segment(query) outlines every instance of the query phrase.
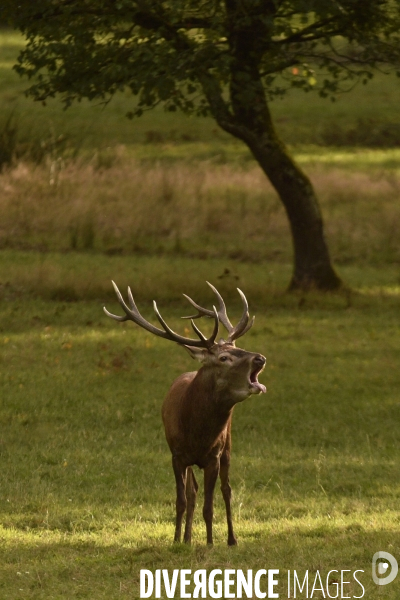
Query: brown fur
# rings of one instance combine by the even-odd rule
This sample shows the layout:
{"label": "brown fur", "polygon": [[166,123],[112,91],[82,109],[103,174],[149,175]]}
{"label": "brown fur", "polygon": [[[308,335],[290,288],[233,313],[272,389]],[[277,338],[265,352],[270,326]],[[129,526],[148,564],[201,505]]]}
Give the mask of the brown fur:
{"label": "brown fur", "polygon": [[[205,364],[196,372],[184,373],[174,381],[163,404],[162,415],[166,436],[171,452],[177,492],[175,541],[180,542],[183,517],[186,510],[186,524],[183,541],[190,544],[193,515],[198,487],[191,466],[196,465],[204,470],[204,490],[205,494],[203,512],[207,530],[207,543],[212,545],[213,492],[219,474],[221,481],[221,488],[226,508],[228,531],[228,545],[236,545],[237,541],[233,531],[231,512],[231,488],[229,482],[229,471],[231,448],[231,422],[234,405],[251,395],[260,392],[251,388],[249,378],[252,371],[261,371],[266,361],[262,355],[237,349],[233,345],[224,343],[207,350],[202,350],[186,347],[192,356],[200,360]],[[223,363],[221,357],[226,358]]]}
{"label": "brown fur", "polygon": [[[185,373],[178,377],[172,385],[162,407],[162,415],[167,441],[171,451],[177,491],[175,541],[180,541],[183,516],[186,510],[186,522],[184,541],[190,544],[193,515],[198,487],[192,468],[194,464],[204,470],[204,486],[205,494],[203,511],[207,532],[207,543],[212,544],[213,497],[216,480],[220,475],[222,492],[225,503],[228,527],[228,545],[236,545],[237,541],[233,531],[231,512],[231,488],[229,482],[229,473],[231,446],[231,421],[234,405],[252,395],[265,392],[265,386],[259,383],[257,377],[264,367],[266,359],[262,355],[245,351],[235,347],[235,340],[244,335],[253,325],[254,317],[250,320],[247,301],[242,291],[238,289],[243,305],[242,315],[237,325],[233,326],[228,317],[224,301],[216,288],[208,282],[217,299],[218,311],[213,305],[213,310],[203,308],[186,295],[185,296],[198,313],[190,317],[193,328],[199,339],[186,338],[172,331],[160,314],[154,301],[154,310],[163,329],[157,328],[141,315],[128,288],[128,307],[115,283],[112,283],[125,316],[114,315],[104,307],[105,314],[119,322],[130,320],[155,335],[182,345],[196,359],[204,364],[197,372]],[[210,337],[206,338],[194,323],[194,318],[211,317],[214,321],[214,328]],[[228,332],[227,341],[215,342],[220,322]]]}

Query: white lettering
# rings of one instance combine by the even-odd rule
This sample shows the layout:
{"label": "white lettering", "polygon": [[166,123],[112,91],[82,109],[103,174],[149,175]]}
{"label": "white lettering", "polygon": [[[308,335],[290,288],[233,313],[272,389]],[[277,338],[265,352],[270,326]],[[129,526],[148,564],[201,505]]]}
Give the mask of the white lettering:
{"label": "white lettering", "polygon": [[[148,598],[152,595],[153,591],[154,579],[153,575],[151,571],[144,569],[140,569],[140,598]],[[146,579],[147,581],[147,591],[146,588]]]}
{"label": "white lettering", "polygon": [[159,569],[158,568],[155,572],[155,597],[157,598],[161,598],[161,570]]}
{"label": "white lettering", "polygon": [[267,571],[264,569],[262,569],[258,571],[257,572],[254,579],[254,591],[257,598],[264,598],[266,597],[266,593],[260,591],[260,579],[262,575],[266,575]]}
{"label": "white lettering", "polygon": [[[322,591],[323,596],[325,599],[325,593],[320,575],[318,570],[317,570],[312,589],[310,598],[313,598],[314,591],[319,590],[317,591]],[[317,578],[319,582],[321,587],[316,587],[317,580]]]}
{"label": "white lettering", "polygon": [[[338,573],[338,571],[336,570],[332,570],[328,572],[326,579],[326,588],[327,594],[329,598],[338,598],[339,594],[339,586],[338,582],[329,582],[329,577],[332,572]],[[333,586],[336,587],[336,595],[331,595],[329,590],[329,586]]]}
{"label": "white lettering", "polygon": [[306,584],[306,596],[308,599],[308,569],[306,572],[303,582],[302,586],[300,586],[300,584],[299,580],[297,576],[297,572],[298,571],[294,570],[294,598],[296,598],[296,580],[299,590],[299,592],[302,593],[305,586]]}
{"label": "white lettering", "polygon": [[350,596],[346,596],[345,597],[343,588],[344,584],[347,584],[351,582],[345,581],[343,579],[343,573],[346,572],[350,572],[350,570],[341,570],[341,598],[350,598]]}
{"label": "white lettering", "polygon": [[181,598],[191,598],[191,593],[186,592],[186,587],[191,583],[190,579],[186,579],[186,575],[190,575],[191,574],[191,570],[187,569],[182,569],[180,575],[180,592]]}
{"label": "white lettering", "polygon": [[276,591],[275,593],[273,588],[278,584],[278,580],[274,578],[274,574],[279,574],[279,570],[275,569],[269,569],[268,572],[268,598],[279,598],[279,595]]}
{"label": "white lettering", "polygon": [[[257,571],[237,569],[214,569],[208,574],[206,569],[199,569],[195,571],[188,569],[174,569],[170,575],[167,569],[157,569],[153,572],[147,569],[140,569],[140,593],[139,597],[145,599],[153,597],[157,599],[164,597],[173,599],[177,593],[182,600],[190,599],[225,598],[229,600],[246,598],[269,599],[279,598],[278,588],[280,569],[261,569]],[[365,572],[360,569],[353,571],[349,569],[338,570],[330,569],[326,576],[317,570],[312,583],[308,569],[304,574],[304,578],[295,570],[287,572],[287,598],[303,597],[312,599],[319,593],[322,598],[336,599],[365,598],[365,588],[356,574]],[[361,588],[360,595],[345,595],[350,593],[349,587],[352,582],[347,580],[346,573],[351,573],[357,588]],[[262,580],[263,576],[268,577],[264,584]],[[193,594],[189,589],[193,585]],[[267,593],[261,590],[267,588]],[[178,588],[178,577],[180,580]]]}
{"label": "white lettering", "polygon": [[209,591],[209,595],[213,598],[221,598],[222,596],[222,582],[223,581],[219,580],[215,582],[215,579],[216,575],[222,575],[222,570],[220,569],[215,569],[210,572],[209,579],[209,586],[208,584]]}
{"label": "white lettering", "polygon": [[224,572],[224,598],[235,598],[235,593],[230,591],[230,587],[234,584],[234,580],[230,578],[230,576],[235,574],[235,570],[231,569],[225,569]]}
{"label": "white lettering", "polygon": [[362,595],[360,596],[352,596],[355,598],[360,598],[364,597],[365,592],[365,588],[364,587],[358,579],[357,580],[356,573],[361,572],[365,572],[362,570],[357,570],[353,573],[353,577],[361,587],[362,589]]}
{"label": "white lettering", "polygon": [[179,571],[178,569],[174,569],[171,584],[169,580],[168,570],[165,569],[162,571],[163,575],[164,585],[167,597],[169,598],[173,598],[174,597],[176,588]]}
{"label": "white lettering", "polygon": [[199,598],[199,592],[201,589],[201,598],[206,598],[207,594],[207,573],[205,569],[203,569],[194,571],[194,580],[195,586],[193,594],[193,598]]}
{"label": "white lettering", "polygon": [[237,597],[242,599],[242,587],[244,591],[247,598],[253,598],[252,583],[252,570],[247,570],[247,581],[244,574],[241,569],[237,571]]}

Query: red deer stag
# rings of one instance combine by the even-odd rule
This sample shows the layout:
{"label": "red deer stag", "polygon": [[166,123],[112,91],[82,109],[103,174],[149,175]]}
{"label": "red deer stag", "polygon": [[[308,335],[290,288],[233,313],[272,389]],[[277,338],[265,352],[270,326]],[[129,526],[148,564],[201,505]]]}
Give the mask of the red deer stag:
{"label": "red deer stag", "polygon": [[[173,341],[184,347],[194,359],[198,360],[204,365],[197,371],[182,374],[173,383],[162,406],[162,415],[166,438],[172,454],[172,463],[176,481],[176,524],[174,542],[180,542],[183,517],[186,509],[185,543],[190,543],[193,517],[198,487],[192,468],[194,464],[204,470],[204,500],[203,515],[206,525],[208,545],[213,543],[212,525],[214,488],[219,474],[221,481],[221,488],[226,508],[228,531],[228,545],[237,545],[233,529],[231,511],[231,488],[229,482],[229,472],[231,448],[231,422],[234,405],[254,394],[264,393],[267,389],[258,380],[258,376],[265,366],[266,358],[260,354],[249,352],[235,347],[235,340],[244,335],[253,326],[254,318],[249,320],[248,304],[244,294],[238,290],[243,303],[243,313],[238,324],[234,327],[228,318],[224,301],[216,288],[208,284],[217,296],[219,307],[209,310],[198,305],[188,296],[184,295],[197,311],[195,315],[188,317],[198,338],[194,340],[177,334],[165,323],[154,301],[154,310],[163,329],[156,327],[142,317],[135,304],[130,288],[128,288],[129,308],[114,282],[114,289],[126,316],[113,315],[104,308],[105,313],[117,321],[131,320],[154,335]],[[192,320],[203,316],[214,318],[214,328],[210,337],[206,338]],[[220,322],[228,332],[227,340],[216,341]]]}

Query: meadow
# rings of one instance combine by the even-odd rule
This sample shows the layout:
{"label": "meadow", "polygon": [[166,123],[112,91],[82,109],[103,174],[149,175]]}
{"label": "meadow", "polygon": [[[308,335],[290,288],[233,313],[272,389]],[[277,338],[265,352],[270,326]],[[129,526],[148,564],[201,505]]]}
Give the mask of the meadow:
{"label": "meadow", "polygon": [[[2,146],[9,153],[0,175],[0,451],[1,459],[0,514],[0,597],[10,600],[24,598],[57,600],[139,598],[139,569],[280,569],[278,593],[287,598],[286,571],[325,575],[334,568],[340,572],[331,579],[330,597],[334,597],[341,570],[347,570],[343,597],[361,597],[362,590],[348,572],[358,570],[366,599],[399,599],[399,577],[389,586],[375,586],[371,577],[372,554],[383,549],[400,559],[399,528],[400,467],[399,412],[400,307],[399,232],[400,149],[374,143],[397,119],[398,81],[379,75],[376,81],[332,103],[299,93],[273,104],[278,127],[318,190],[334,263],[346,286],[339,294],[285,293],[291,270],[291,246],[285,215],[275,195],[245,149],[219,131],[212,122],[157,112],[132,123],[123,118],[133,99],[122,94],[105,108],[84,103],[64,112],[58,100],[39,107],[21,94],[26,85],[10,70],[22,39],[5,31],[0,36],[0,91]],[[144,317],[152,319],[151,300],[156,299],[163,315],[174,329],[190,334],[178,317],[189,313],[182,291],[209,306],[214,300],[204,281],[212,281],[224,295],[232,321],[241,314],[237,285],[246,293],[256,324],[239,345],[267,356],[267,366],[261,378],[269,393],[250,399],[234,410],[231,481],[238,548],[227,548],[223,501],[216,486],[215,547],[207,547],[199,495],[192,547],[173,544],[175,501],[174,479],[160,417],[161,402],[176,375],[197,368],[185,351],[130,324],[117,324],[104,316],[102,305],[118,313],[111,278],[124,290],[130,284]],[[369,128],[375,132],[368,145],[343,145],[350,139]],[[310,592],[307,597],[328,598],[327,589]]]}

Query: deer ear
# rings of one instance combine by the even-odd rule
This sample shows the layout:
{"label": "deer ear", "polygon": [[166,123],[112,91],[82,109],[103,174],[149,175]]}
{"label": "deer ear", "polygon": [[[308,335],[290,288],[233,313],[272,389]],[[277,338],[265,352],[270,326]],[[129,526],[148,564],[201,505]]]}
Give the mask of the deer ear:
{"label": "deer ear", "polygon": [[182,345],[183,348],[185,348],[192,358],[199,361],[200,362],[205,362],[207,354],[207,352],[205,349],[186,345]]}

